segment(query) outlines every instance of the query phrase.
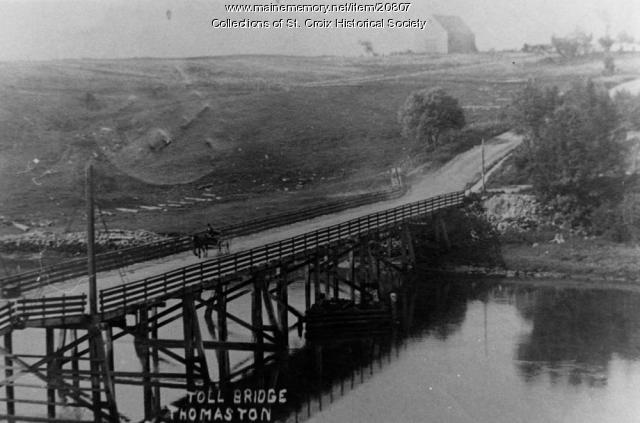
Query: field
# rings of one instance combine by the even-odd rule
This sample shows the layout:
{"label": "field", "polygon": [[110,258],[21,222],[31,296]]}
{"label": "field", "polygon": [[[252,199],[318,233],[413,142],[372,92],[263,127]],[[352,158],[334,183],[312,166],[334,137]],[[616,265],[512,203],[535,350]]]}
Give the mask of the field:
{"label": "field", "polygon": [[[480,142],[480,136],[504,128],[504,112],[513,92],[531,77],[563,86],[576,78],[600,77],[602,65],[597,59],[565,64],[522,53],[433,56],[408,55],[369,58],[246,56],[176,59],[84,60],[0,63],[0,213],[0,235],[18,231],[8,223],[15,221],[53,231],[80,231],[83,227],[83,173],[88,160],[95,161],[98,206],[104,211],[104,225],[110,228],[144,229],[162,233],[200,231],[207,221],[217,225],[323,202],[329,197],[347,196],[389,185],[386,173],[392,165],[410,168],[427,163],[438,164],[464,148]],[[470,131],[464,145],[452,146],[427,155],[417,154],[413,144],[401,138],[396,113],[410,91],[440,86],[458,98],[465,109]],[[637,73],[640,61],[637,55],[617,59],[618,74],[608,82],[621,81]],[[204,193],[213,201],[202,202],[186,201],[191,197],[203,198]],[[181,201],[182,207],[167,207],[168,203]],[[160,205],[160,210],[140,209]],[[126,207],[137,212],[116,211]]]}

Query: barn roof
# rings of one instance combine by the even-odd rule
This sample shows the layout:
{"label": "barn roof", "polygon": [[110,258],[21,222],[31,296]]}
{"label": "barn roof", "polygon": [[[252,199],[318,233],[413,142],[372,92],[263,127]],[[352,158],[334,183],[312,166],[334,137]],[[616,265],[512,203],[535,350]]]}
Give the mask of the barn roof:
{"label": "barn roof", "polygon": [[468,35],[473,35],[473,32],[461,18],[457,16],[451,15],[435,15],[433,16],[440,25],[450,34],[454,33]]}

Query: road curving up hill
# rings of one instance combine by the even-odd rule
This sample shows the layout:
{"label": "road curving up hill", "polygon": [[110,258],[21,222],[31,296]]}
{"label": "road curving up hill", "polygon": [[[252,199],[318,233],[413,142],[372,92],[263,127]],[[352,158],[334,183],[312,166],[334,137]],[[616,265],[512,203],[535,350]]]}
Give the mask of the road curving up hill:
{"label": "road curving up hill", "polygon": [[[440,168],[428,172],[420,176],[407,193],[402,198],[360,207],[261,232],[238,238],[233,240],[232,251],[240,251],[284,239],[382,210],[444,193],[465,189],[469,184],[477,182],[480,177],[482,151],[479,145],[453,158]],[[127,268],[124,273],[116,271],[105,272],[98,274],[98,287],[102,289],[155,275],[195,263],[201,260],[189,253],[183,253],[158,260],[137,264]],[[489,168],[503,159],[522,142],[522,137],[512,132],[507,132],[488,141],[485,145],[485,166]],[[76,295],[88,291],[87,278],[80,278],[67,283],[50,286],[29,293],[28,297],[39,297],[44,295],[66,293]],[[634,80],[617,86],[609,91],[612,96],[623,89],[637,95],[640,91],[640,80]]]}
{"label": "road curving up hill", "polygon": [[[444,193],[465,189],[469,183],[477,181],[480,176],[482,151],[479,146],[457,156],[440,168],[421,175],[405,195],[398,199],[378,203],[331,214],[234,239],[232,245],[232,251],[241,251],[342,222],[368,214]],[[187,252],[157,260],[137,264],[125,269],[124,275],[117,271],[98,273],[98,288],[102,289],[145,278],[201,261],[188,251]],[[485,143],[485,163],[488,167],[499,161],[520,144],[522,138],[511,132],[507,132]],[[88,283],[86,277],[73,280],[66,283],[49,286],[27,293],[28,297],[33,298],[64,293],[70,295],[77,295],[88,291]]]}

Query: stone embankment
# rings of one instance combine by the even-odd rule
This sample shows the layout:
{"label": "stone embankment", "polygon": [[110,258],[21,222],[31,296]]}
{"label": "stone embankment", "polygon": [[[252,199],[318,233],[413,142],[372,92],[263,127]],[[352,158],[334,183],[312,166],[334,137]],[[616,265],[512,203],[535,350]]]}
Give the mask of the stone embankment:
{"label": "stone embankment", "polygon": [[512,193],[504,192],[491,195],[483,201],[483,205],[486,211],[487,218],[496,228],[500,233],[504,233],[509,230],[520,231],[527,231],[535,228],[545,222],[541,214],[542,209],[541,206],[534,196],[529,194]]}
{"label": "stone embankment", "polygon": [[[86,252],[87,246],[85,232],[56,233],[38,230],[34,230],[23,234],[0,236],[0,251],[7,252],[40,252],[47,249],[73,254]],[[162,240],[167,238],[151,232],[140,230],[135,231],[119,230],[111,230],[107,232],[97,232],[95,238],[95,244],[98,252],[118,249],[141,245],[156,241]]]}

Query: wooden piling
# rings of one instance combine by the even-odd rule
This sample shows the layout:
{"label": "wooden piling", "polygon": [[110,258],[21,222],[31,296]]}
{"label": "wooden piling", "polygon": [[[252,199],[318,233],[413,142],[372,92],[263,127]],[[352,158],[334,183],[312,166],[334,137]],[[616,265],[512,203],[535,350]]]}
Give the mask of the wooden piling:
{"label": "wooden piling", "polygon": [[325,286],[324,290],[325,298],[328,299],[331,297],[331,267],[332,261],[329,260],[329,256],[325,255],[323,260],[325,264],[324,266],[325,274]]}
{"label": "wooden piling", "polygon": [[288,310],[288,290],[287,277],[288,275],[286,267],[282,267],[280,276],[278,279],[278,317],[282,331],[282,339],[280,340],[281,346],[283,350],[288,350],[289,342]]}
{"label": "wooden piling", "polygon": [[[5,378],[10,381],[13,376],[13,361],[11,356],[14,352],[13,349],[12,332],[9,332],[4,335],[4,346],[6,353],[4,360],[5,370]],[[6,411],[8,416],[8,423],[14,423],[12,416],[15,416],[15,401],[14,403],[15,396],[13,382],[12,381],[5,383],[5,391],[7,400],[6,403]]]}
{"label": "wooden piling", "polygon": [[315,303],[318,303],[320,300],[320,276],[319,274],[320,270],[319,257],[319,253],[320,252],[316,251],[314,259],[313,271],[314,283],[314,293]]}
{"label": "wooden piling", "polygon": [[[144,307],[139,310],[139,317],[137,333],[139,338],[138,342],[141,346],[139,352],[142,370],[143,394],[144,414],[145,420],[151,420],[153,417],[153,395],[151,383],[150,367],[149,328],[149,315],[147,307]],[[190,343],[186,338],[185,340],[185,344]],[[186,312],[184,317],[188,319]]]}
{"label": "wooden piling", "polygon": [[253,341],[255,345],[254,356],[254,362],[256,371],[258,378],[258,385],[261,386],[264,378],[264,340],[263,329],[262,306],[261,292],[262,288],[263,280],[256,278],[254,281],[252,293],[252,308],[251,312],[252,320],[252,325]]}
{"label": "wooden piling", "polygon": [[[56,408],[55,404],[56,400],[56,392],[54,386],[57,384],[55,382],[59,376],[56,372],[55,366],[52,359],[47,364],[47,403],[47,417],[54,420],[56,416]],[[54,338],[54,329],[50,328],[45,328],[46,355],[49,357],[53,357],[55,353]]]}
{"label": "wooden piling", "polygon": [[306,265],[308,266],[305,266],[305,312],[309,311],[311,307],[311,274],[312,274],[311,270],[310,265]]}
{"label": "wooden piling", "polygon": [[[105,336],[106,340],[105,344],[106,348],[107,367],[107,371],[112,373],[115,369],[114,345],[113,342],[113,329],[109,324],[105,329]],[[115,394],[115,386],[111,387],[113,388]]]}
{"label": "wooden piling", "polygon": [[183,324],[184,346],[184,353],[186,372],[186,384],[189,391],[195,391],[195,350],[193,342],[193,317],[188,306],[188,302],[192,300],[191,294],[183,298]]}
{"label": "wooden piling", "polygon": [[[156,415],[161,411],[161,404],[160,385],[153,385],[153,402],[152,406],[153,414]],[[151,349],[152,363],[152,367],[151,371],[154,376],[159,373],[159,350],[157,344],[153,343]],[[150,337],[154,340],[158,340],[158,330],[157,319],[158,309],[155,305],[152,309],[152,316],[154,324],[152,326]],[[112,345],[112,333],[111,327],[109,327],[108,334],[109,340]],[[113,345],[110,350],[113,352]]]}
{"label": "wooden piling", "polygon": [[[219,341],[226,342],[228,338],[227,316],[226,315],[227,309],[226,286],[221,284],[219,284],[216,288],[217,311],[218,337]],[[228,349],[218,349],[217,351],[219,379],[221,388],[225,388],[229,380],[230,369],[229,354]]]}
{"label": "wooden piling", "polygon": [[338,265],[339,263],[339,259],[336,255],[331,262],[332,264],[331,268],[333,279],[333,298],[337,300],[339,297],[339,274],[338,276],[339,269]]}
{"label": "wooden piling", "polygon": [[355,303],[356,297],[356,271],[354,255],[354,251],[352,248],[349,252],[349,266],[350,270],[349,272],[350,292],[350,296],[351,300]]}
{"label": "wooden piling", "polygon": [[445,220],[443,218],[439,217],[438,219],[442,234],[442,236],[446,249],[449,250],[451,249],[451,245]]}
{"label": "wooden piling", "polygon": [[78,361],[79,349],[77,343],[78,337],[77,333],[77,329],[73,329],[72,331],[73,341],[74,345],[71,352],[72,356],[71,358],[72,372],[72,384],[75,390],[79,390],[80,386],[79,371],[79,359]]}

